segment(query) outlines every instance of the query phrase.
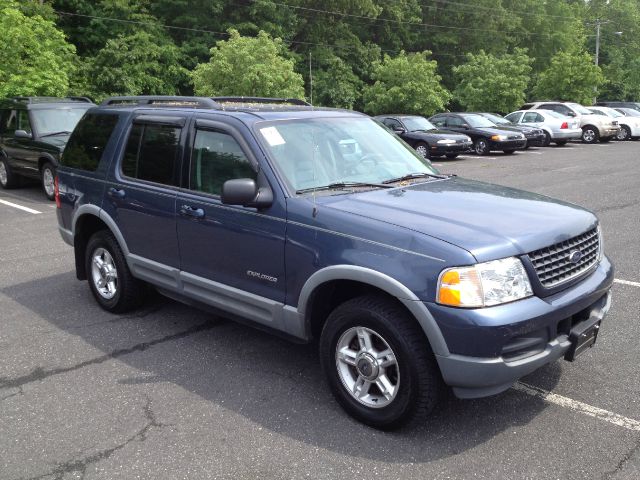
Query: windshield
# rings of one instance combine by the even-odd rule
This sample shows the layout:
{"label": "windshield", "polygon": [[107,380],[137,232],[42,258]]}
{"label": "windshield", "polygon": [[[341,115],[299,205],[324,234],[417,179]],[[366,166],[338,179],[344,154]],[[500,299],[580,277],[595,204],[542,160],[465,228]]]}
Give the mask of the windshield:
{"label": "windshield", "polygon": [[487,118],[480,115],[462,115],[463,119],[472,127],[476,128],[489,127],[494,127],[497,125]]}
{"label": "windshield", "polygon": [[402,120],[409,131],[428,130],[436,129],[437,128],[424,117],[403,117]]}
{"label": "windshield", "polygon": [[614,118],[623,117],[624,115],[612,108],[605,107],[601,109],[609,116]]}
{"label": "windshield", "polygon": [[508,119],[495,114],[490,113],[486,113],[482,115],[497,125],[502,124],[511,124],[512,122],[508,120]]}
{"label": "windshield", "polygon": [[35,129],[39,136],[45,136],[53,133],[64,132],[71,133],[83,115],[90,106],[86,108],[64,108],[36,109],[32,110],[32,117]]}
{"label": "windshield", "polygon": [[623,111],[625,115],[635,117],[640,117],[640,111],[628,108],[622,108],[621,110]]}
{"label": "windshield", "polygon": [[370,118],[341,117],[333,118],[298,119],[280,122],[265,122],[258,125],[258,135],[274,163],[289,185],[295,191],[317,188],[336,183],[358,182],[367,183],[377,183],[415,173],[438,174],[430,164],[394,135]]}
{"label": "windshield", "polygon": [[569,104],[566,104],[569,106],[574,109],[574,110],[580,114],[586,114],[584,115],[593,114],[591,111],[579,104],[573,103]]}

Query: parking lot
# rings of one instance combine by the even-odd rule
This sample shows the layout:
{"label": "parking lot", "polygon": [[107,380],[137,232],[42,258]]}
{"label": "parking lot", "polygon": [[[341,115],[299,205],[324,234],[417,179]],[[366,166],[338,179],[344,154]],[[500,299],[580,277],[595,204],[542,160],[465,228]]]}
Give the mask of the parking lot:
{"label": "parking lot", "polygon": [[75,280],[73,252],[58,236],[54,204],[45,200],[38,186],[0,192],[0,479],[143,478],[288,479],[292,478],[413,479],[519,478],[640,479],[640,247],[640,141],[591,145],[573,143],[563,147],[535,148],[512,155],[462,156],[454,160],[433,160],[442,172],[529,190],[586,206],[599,216],[604,230],[605,250],[616,266],[613,305],[595,346],[571,364],[562,361],[543,368],[500,396],[466,402],[450,397],[423,427],[391,433],[373,430],[351,419],[333,400],[321,374],[314,346],[298,345],[157,296],[150,297],[143,308],[129,315],[115,316],[100,310],[85,283]]}

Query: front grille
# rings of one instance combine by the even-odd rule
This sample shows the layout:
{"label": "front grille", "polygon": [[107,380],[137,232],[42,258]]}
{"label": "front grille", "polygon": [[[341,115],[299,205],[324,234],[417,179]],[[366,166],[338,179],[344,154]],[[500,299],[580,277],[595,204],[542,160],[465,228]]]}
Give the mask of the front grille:
{"label": "front grille", "polygon": [[[600,244],[598,232],[596,228],[565,241],[532,252],[528,255],[542,285],[547,288],[553,287],[579,276],[587,271],[598,261]],[[570,257],[573,251],[579,251],[582,257],[572,263]]]}
{"label": "front grille", "polygon": [[512,140],[521,140],[522,138],[522,136],[520,135],[511,135],[507,137],[509,138],[507,139]]}

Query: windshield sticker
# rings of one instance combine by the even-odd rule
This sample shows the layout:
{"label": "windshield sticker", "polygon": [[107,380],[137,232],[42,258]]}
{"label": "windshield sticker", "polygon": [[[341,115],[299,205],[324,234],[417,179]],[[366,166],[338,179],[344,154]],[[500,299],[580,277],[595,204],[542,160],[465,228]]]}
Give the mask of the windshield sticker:
{"label": "windshield sticker", "polygon": [[276,146],[285,144],[286,142],[277,129],[278,128],[271,126],[273,127],[269,127],[260,129],[260,131],[264,138],[266,139],[270,146]]}

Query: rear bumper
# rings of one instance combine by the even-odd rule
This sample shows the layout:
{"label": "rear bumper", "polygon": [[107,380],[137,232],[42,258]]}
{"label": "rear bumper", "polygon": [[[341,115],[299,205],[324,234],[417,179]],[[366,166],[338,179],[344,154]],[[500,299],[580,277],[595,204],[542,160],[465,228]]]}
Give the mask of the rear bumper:
{"label": "rear bumper", "polygon": [[[511,335],[511,340],[527,340],[543,332],[547,336],[541,347],[529,355],[509,357],[500,354],[493,356],[471,355],[455,351],[451,344],[452,331],[442,330],[451,354],[436,356],[444,381],[453,388],[455,394],[461,398],[476,398],[496,394],[509,388],[520,378],[551,362],[563,357],[571,345],[568,330],[563,329],[576,317],[602,320],[609,310],[611,302],[610,288],[613,281],[613,268],[605,257],[597,269],[583,281],[573,287],[545,299],[535,297],[492,308],[464,311],[457,308],[458,316],[469,316],[470,322],[464,327],[457,325],[454,336],[466,336],[471,350],[479,344],[493,341],[504,342],[494,347],[500,349],[505,345],[505,335]],[[430,305],[429,309],[442,328],[442,317],[437,310],[446,307]]]}
{"label": "rear bumper", "polygon": [[575,139],[576,140],[580,139],[582,135],[582,131],[579,127],[575,129],[565,129],[558,131],[553,132],[552,138],[555,140],[571,140]]}

